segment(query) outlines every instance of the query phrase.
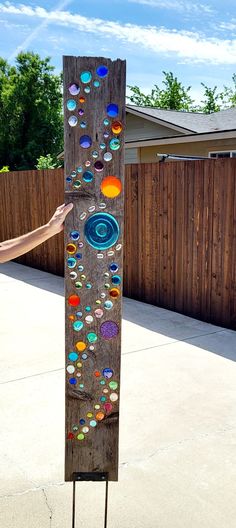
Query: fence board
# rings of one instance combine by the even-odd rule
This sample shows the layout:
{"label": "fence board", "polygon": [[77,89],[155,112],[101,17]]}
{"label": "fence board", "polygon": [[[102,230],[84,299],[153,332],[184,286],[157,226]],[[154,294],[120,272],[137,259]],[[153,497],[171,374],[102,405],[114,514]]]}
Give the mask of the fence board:
{"label": "fence board", "polygon": [[[126,296],[189,315],[209,322],[236,329],[236,159],[222,159],[134,165],[126,166],[125,199],[125,209],[124,292]],[[63,170],[59,169],[48,171],[29,171],[0,174],[0,240],[18,236],[47,222],[57,206],[63,202]],[[63,275],[63,235],[60,234],[19,259],[21,263],[57,274]]]}

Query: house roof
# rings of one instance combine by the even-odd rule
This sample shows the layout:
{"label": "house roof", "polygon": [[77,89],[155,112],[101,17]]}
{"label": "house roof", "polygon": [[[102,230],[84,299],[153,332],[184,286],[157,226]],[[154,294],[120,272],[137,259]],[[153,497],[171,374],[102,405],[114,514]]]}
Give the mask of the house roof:
{"label": "house roof", "polygon": [[126,105],[126,111],[144,118],[159,122],[162,121],[165,126],[173,126],[182,128],[185,133],[191,132],[196,133],[203,133],[230,130],[236,129],[236,107],[209,114],[190,112],[166,110],[150,107],[142,107],[131,105]]}

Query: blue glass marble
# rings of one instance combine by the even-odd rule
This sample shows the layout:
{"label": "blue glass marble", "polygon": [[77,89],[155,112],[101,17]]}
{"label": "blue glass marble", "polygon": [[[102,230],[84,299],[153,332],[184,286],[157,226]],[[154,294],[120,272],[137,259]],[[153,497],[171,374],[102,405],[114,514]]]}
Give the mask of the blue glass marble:
{"label": "blue glass marble", "polygon": [[84,121],[83,120],[80,124],[81,129],[82,128],[86,128],[87,127],[87,123]]}
{"label": "blue glass marble", "polygon": [[76,385],[77,383],[77,382],[76,378],[71,378],[70,377],[69,382],[71,385]]}
{"label": "blue glass marble", "polygon": [[117,285],[121,284],[121,277],[118,275],[114,275],[111,280],[113,281],[111,282],[115,285]]}
{"label": "blue glass marble", "polygon": [[69,184],[70,183],[72,182],[72,178],[71,177],[67,177],[66,180]]}
{"label": "blue glass marble", "polygon": [[75,110],[76,106],[76,101],[72,99],[69,99],[67,102],[67,108],[70,112],[71,111]]}
{"label": "blue glass marble", "polygon": [[77,311],[79,312],[76,312],[76,316],[80,318],[81,316],[82,318],[83,313],[81,311]]}
{"label": "blue glass marble", "polygon": [[100,212],[102,213],[96,213],[88,218],[85,224],[84,229],[84,233],[86,240],[94,249],[105,250],[109,248],[115,244],[118,240],[120,231],[118,223],[114,216],[110,215],[111,214]]}
{"label": "blue glass marble", "polygon": [[113,149],[114,151],[119,149],[120,147],[120,140],[117,138],[112,138],[109,144],[112,151]]}
{"label": "blue glass marble", "polygon": [[113,375],[113,370],[109,368],[105,368],[103,371],[103,375],[106,379],[110,379]]}
{"label": "blue glass marble", "polygon": [[85,171],[83,175],[83,180],[87,183],[91,182],[93,179],[93,173],[89,171]]}
{"label": "blue glass marble", "polygon": [[78,166],[80,167],[77,167],[76,171],[77,169],[77,173],[82,173],[83,171],[83,170],[82,166]]}
{"label": "blue glass marble", "polygon": [[119,271],[118,270],[118,265],[116,263],[112,263],[110,266],[110,268],[109,268],[112,273]]}
{"label": "blue glass marble", "polygon": [[78,358],[79,357],[77,353],[76,352],[72,352],[70,353],[69,353],[68,357],[70,361],[76,361]]}
{"label": "blue glass marble", "polygon": [[97,80],[95,80],[94,83],[93,82],[95,88],[98,88],[100,86],[100,82]]}
{"label": "blue glass marble", "polygon": [[90,148],[92,144],[92,140],[90,136],[86,135],[82,136],[81,135],[80,142],[80,146],[85,149]]}
{"label": "blue glass marble", "polygon": [[84,425],[85,424],[85,420],[84,419],[80,419],[79,423],[81,424],[79,425]]}
{"label": "blue glass marble", "polygon": [[85,268],[81,265],[78,266],[78,271],[82,272],[84,269]]}
{"label": "blue glass marble", "polygon": [[76,256],[77,259],[80,260],[81,260],[83,256],[82,255],[81,253],[77,253]]}
{"label": "blue glass marble", "polygon": [[87,355],[86,353],[83,353],[81,357],[82,357],[83,360],[86,360],[88,356]]}
{"label": "blue glass marble", "polygon": [[118,105],[112,103],[107,106],[107,112],[108,116],[113,118],[118,116],[119,112],[119,110]]}
{"label": "blue glass marble", "polygon": [[73,269],[76,265],[77,263],[75,258],[71,257],[67,259],[67,264],[70,269]]}
{"label": "blue glass marble", "polygon": [[70,237],[71,239],[75,241],[77,241],[80,237],[80,235],[78,231],[74,230],[72,232],[71,230]]}
{"label": "blue glass marble", "polygon": [[102,65],[98,67],[96,71],[97,75],[102,78],[106,77],[108,73],[108,68],[104,65]]}
{"label": "blue glass marble", "polygon": [[92,76],[91,72],[87,71],[85,71],[81,73],[80,78],[82,83],[85,84],[89,83],[91,81],[92,77]]}
{"label": "blue glass marble", "polygon": [[84,326],[82,321],[76,321],[73,323],[73,327],[75,331],[81,331],[83,327]]}
{"label": "blue glass marble", "polygon": [[105,309],[109,310],[112,309],[113,305],[112,301],[106,300],[108,301],[105,301],[104,305]]}

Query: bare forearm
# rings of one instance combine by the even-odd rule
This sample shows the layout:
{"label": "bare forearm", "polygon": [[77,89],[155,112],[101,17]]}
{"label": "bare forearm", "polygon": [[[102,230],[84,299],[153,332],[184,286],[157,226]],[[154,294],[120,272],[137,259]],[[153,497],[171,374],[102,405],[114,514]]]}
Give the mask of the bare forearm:
{"label": "bare forearm", "polygon": [[55,234],[55,233],[50,226],[46,224],[47,225],[42,226],[31,232],[17,238],[0,243],[0,264],[16,258],[33,249],[46,240]]}

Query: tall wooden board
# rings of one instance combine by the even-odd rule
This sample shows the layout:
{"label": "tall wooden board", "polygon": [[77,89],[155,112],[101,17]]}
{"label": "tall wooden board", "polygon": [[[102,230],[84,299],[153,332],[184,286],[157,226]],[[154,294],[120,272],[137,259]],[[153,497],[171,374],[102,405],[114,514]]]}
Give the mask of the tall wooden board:
{"label": "tall wooden board", "polygon": [[104,58],[64,57],[64,120],[65,142],[65,203],[72,202],[74,206],[65,223],[66,371],[66,418],[65,481],[71,481],[75,472],[108,473],[108,480],[118,480],[118,439],[121,337],[121,309],[123,262],[123,206],[125,98],[125,62],[120,60],[113,61]]}

